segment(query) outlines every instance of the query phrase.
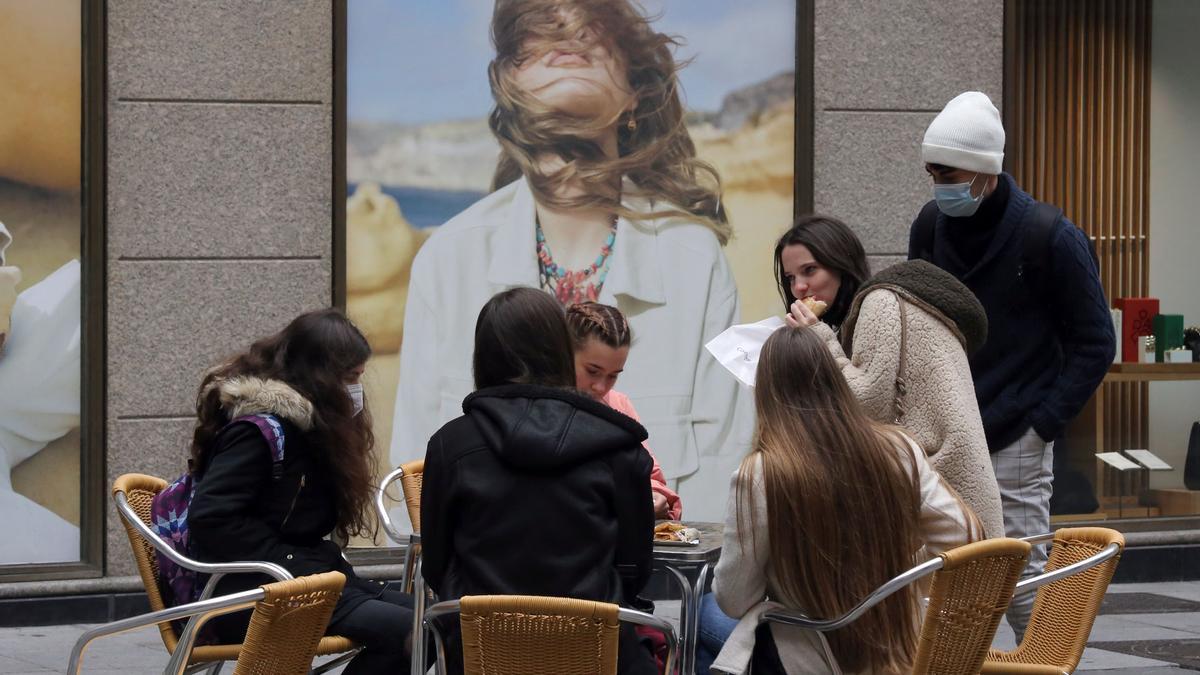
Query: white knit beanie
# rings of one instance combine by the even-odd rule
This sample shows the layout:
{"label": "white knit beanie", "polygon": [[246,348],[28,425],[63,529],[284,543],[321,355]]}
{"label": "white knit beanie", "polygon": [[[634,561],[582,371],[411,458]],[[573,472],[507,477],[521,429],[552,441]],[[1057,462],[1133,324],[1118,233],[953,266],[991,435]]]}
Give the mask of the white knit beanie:
{"label": "white knit beanie", "polygon": [[985,93],[970,90],[953,98],[935,118],[926,131],[922,145],[922,159],[924,163],[935,164],[992,175],[1001,174],[1004,154],[1005,134],[999,112]]}

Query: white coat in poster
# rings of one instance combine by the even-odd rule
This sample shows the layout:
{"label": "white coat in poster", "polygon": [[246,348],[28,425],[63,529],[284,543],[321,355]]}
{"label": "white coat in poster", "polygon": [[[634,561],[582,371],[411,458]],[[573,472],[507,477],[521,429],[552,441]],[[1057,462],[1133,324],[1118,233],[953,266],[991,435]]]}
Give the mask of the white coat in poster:
{"label": "white coat in poster", "polygon": [[[391,447],[383,471],[424,456],[428,436],[461,412],[462,398],[474,388],[470,370],[474,321],[482,304],[497,291],[520,285],[544,288],[565,304],[589,298],[620,308],[632,326],[633,344],[616,388],[627,395],[650,434],[649,441],[668,481],[681,495],[685,520],[720,520],[728,478],[747,450],[754,415],[749,394],[702,346],[730,325],[777,313],[778,298],[769,259],[772,244],[794,217],[794,0],[651,0],[642,4],[620,0],[502,0],[372,0],[348,7],[347,310],[374,347],[364,380],[380,447]],[[450,41],[456,48],[430,63],[425,56]],[[572,277],[549,278],[546,270],[569,271]],[[423,69],[395,67],[411,62],[428,63]]]}
{"label": "white coat in poster", "polygon": [[[9,329],[0,352],[0,514],[0,564],[77,561],[79,557],[79,527],[12,489],[10,470],[79,425],[80,401],[80,265],[74,259],[16,296],[11,308],[0,305],[9,320]],[[0,222],[0,269],[4,269],[5,251],[12,238]]]}

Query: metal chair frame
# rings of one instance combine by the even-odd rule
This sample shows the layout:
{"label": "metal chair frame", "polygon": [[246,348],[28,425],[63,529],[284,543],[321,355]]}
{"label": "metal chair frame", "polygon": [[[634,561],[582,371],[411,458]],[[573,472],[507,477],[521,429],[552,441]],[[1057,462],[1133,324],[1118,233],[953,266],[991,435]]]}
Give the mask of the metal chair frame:
{"label": "metal chair frame", "polygon": [[[391,518],[385,502],[387,491],[393,483],[405,476],[404,466],[399,466],[382,479],[375,498],[375,506],[385,533],[394,543],[405,545],[405,556],[402,568],[402,579],[406,590],[411,590],[414,600],[414,615],[412,649],[410,671],[412,675],[422,675],[426,674],[425,661],[425,651],[427,644],[421,628],[426,609],[428,594],[421,571],[421,557],[420,550],[421,536],[417,531],[406,535],[399,532]],[[412,523],[414,531],[419,528],[419,523]]]}
{"label": "metal chair frame", "polygon": [[[1078,562],[1018,582],[1013,596],[1034,592],[1041,587],[1061,579],[1090,569],[1120,554],[1122,550],[1121,546],[1115,543],[1110,543],[1098,552]],[[1057,533],[1052,532],[1021,538],[1032,545],[1041,545],[1052,544]]]}
{"label": "metal chair frame", "polygon": [[822,632],[832,631],[846,626],[891,595],[922,578],[930,575],[943,568],[945,563],[944,559],[937,557],[912,568],[884,583],[856,605],[839,617],[825,620],[812,619],[799,612],[787,610],[777,610],[764,613],[760,622],[775,622]]}
{"label": "metal chair frame", "polygon": [[[759,623],[775,622],[821,632],[833,631],[846,626],[896,592],[921,579],[947,568],[955,551],[950,551],[913,567],[889,580],[870,593],[853,607],[839,616],[829,619],[813,619],[800,612],[788,610],[765,611]],[[1009,538],[1008,541],[1018,545],[1024,552],[1023,558],[1027,558],[1030,543]],[[950,569],[956,569],[973,558],[954,562]],[[925,665],[914,664],[914,669],[924,672]],[[979,546],[985,542],[977,542],[966,546]],[[1015,590],[1016,582],[1015,575],[1011,581]],[[980,662],[984,659],[984,655],[980,653]],[[998,543],[1005,540],[989,540]],[[918,653],[918,662],[923,659]],[[925,639],[923,630],[921,639]]]}
{"label": "metal chair frame", "polygon": [[[212,618],[237,611],[251,608],[259,601],[265,598],[265,592],[261,587],[228,595],[210,598],[183,605],[120,620],[85,631],[73,647],[67,672],[71,675],[79,675],[83,654],[91,642],[101,637],[110,636],[162,623],[189,617],[188,628],[194,626],[198,628]],[[192,642],[185,642],[182,638],[164,673],[177,673],[194,672],[212,668],[214,664],[206,663],[186,668],[181,666],[186,663],[186,658],[179,660],[175,658],[176,654],[190,655]],[[218,668],[222,662],[215,662]]]}
{"label": "metal chair frame", "polygon": [[[1018,582],[1013,597],[1034,592],[1042,587],[1070,576],[1084,572],[1108,561],[1122,553],[1124,547],[1114,542],[1106,545],[1100,550],[1088,557],[1071,564]],[[1032,671],[1030,666],[1020,663],[985,660],[982,672],[990,673],[1028,670]],[[1057,535],[1057,531],[1023,537],[1022,540],[1034,545],[1052,545]],[[1034,667],[1032,668],[1045,671],[1050,669]],[[1065,675],[1067,671],[1055,668]]]}
{"label": "metal chair frame", "polygon": [[[385,476],[381,482],[375,497],[375,505],[383,528],[386,535],[392,542],[405,546],[405,556],[402,567],[403,580],[407,591],[415,581],[412,575],[414,571],[415,560],[419,557],[419,534],[412,534],[406,535],[399,532],[391,518],[385,502],[387,491],[395,481],[399,480],[405,475],[403,467],[398,467]],[[419,524],[414,523],[414,531]]]}
{"label": "metal chair frame", "polygon": [[[172,611],[191,607],[211,598],[217,584],[226,574],[243,573],[258,573],[268,575],[275,581],[286,581],[294,578],[286,569],[277,564],[263,561],[244,561],[229,563],[204,563],[182,555],[168,544],[142,520],[129,504],[124,491],[116,491],[114,495],[114,501],[119,515],[161,554],[180,566],[196,572],[210,575],[197,603],[192,603],[129,619],[127,621],[158,615],[166,615]],[[223,662],[205,663],[188,666],[188,658],[192,652],[200,627],[211,617],[245,608],[254,605],[252,600],[250,604],[213,614],[183,614],[169,618],[161,618],[146,625],[190,617],[171,656],[164,673],[179,675],[207,670],[213,675],[219,672]],[[313,675],[318,675],[344,664],[358,654],[360,647],[312,670]],[[116,622],[108,626],[115,626],[122,622]],[[261,600],[261,590],[246,593],[258,592]],[[237,594],[226,597],[232,599]]]}
{"label": "metal chair frame", "polygon": [[[812,619],[799,612],[780,610],[764,613],[762,620],[824,632],[836,630],[847,625],[897,591],[941,569],[944,565],[943,559],[939,557],[918,565],[886,582],[841,616],[833,619],[823,620]],[[1013,597],[1037,591],[1043,586],[1092,568],[1120,554],[1122,549],[1117,543],[1105,545],[1102,550],[1083,560],[1018,582],[1014,589]],[[1021,540],[1033,545],[1045,545],[1053,543],[1055,532],[1022,537]]]}
{"label": "metal chair frame", "polygon": [[[635,610],[618,607],[618,621],[655,628],[664,633],[668,648],[665,673],[673,673],[679,661],[679,641],[672,624],[668,621],[656,616]],[[440,629],[434,620],[442,616],[459,613],[461,609],[461,600],[452,600],[434,604],[425,611],[423,621],[422,640],[432,631],[436,653],[436,675],[446,675],[446,658],[444,640]]]}
{"label": "metal chair frame", "polygon": [[[782,610],[764,613],[763,619],[820,631],[832,631],[847,625],[900,589],[942,568],[944,561],[940,558],[934,558],[895,577],[879,587],[854,607],[840,617],[828,620],[811,619],[801,613]],[[1042,586],[1094,567],[1119,554],[1122,550],[1118,544],[1109,544],[1099,552],[1081,561],[1017,582],[1013,597],[1035,591]],[[1043,545],[1052,543],[1055,533],[1046,533],[1020,538],[1032,545]]]}

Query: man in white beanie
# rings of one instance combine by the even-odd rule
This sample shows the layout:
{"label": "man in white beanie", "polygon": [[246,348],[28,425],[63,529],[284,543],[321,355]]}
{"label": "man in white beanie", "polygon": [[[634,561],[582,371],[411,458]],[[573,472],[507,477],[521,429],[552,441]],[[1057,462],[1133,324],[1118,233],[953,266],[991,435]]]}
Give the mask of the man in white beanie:
{"label": "man in white beanie", "polygon": [[[987,343],[970,358],[977,398],[1002,499],[1006,534],[1015,538],[1049,531],[1049,506],[1053,476],[1053,442],[1078,413],[1102,380],[1114,358],[1115,338],[1108,307],[1089,239],[1054,206],[1035,201],[1003,169],[1005,133],[998,110],[984,93],[973,91],[954,97],[928,127],[922,145],[922,160],[932,180],[932,197],[911,226],[908,257],[926,259],[956,276],[975,293],[986,310],[989,323]],[[1019,641],[1029,619],[1034,593],[1015,598],[1007,614]],[[1034,547],[1025,576],[1040,574],[1046,562],[1046,547]]]}

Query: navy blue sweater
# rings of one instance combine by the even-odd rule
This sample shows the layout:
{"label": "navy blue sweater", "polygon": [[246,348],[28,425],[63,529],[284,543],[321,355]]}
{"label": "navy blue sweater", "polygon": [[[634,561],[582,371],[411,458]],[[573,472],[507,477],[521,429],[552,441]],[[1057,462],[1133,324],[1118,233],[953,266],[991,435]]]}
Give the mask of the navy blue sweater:
{"label": "navy blue sweater", "polygon": [[[993,453],[1012,443],[1032,427],[1043,440],[1052,441],[1085,404],[1103,378],[1114,358],[1115,338],[1108,306],[1086,236],[1064,216],[1059,219],[1050,240],[1048,267],[1037,289],[1021,272],[1026,219],[1031,217],[1035,200],[1022,190],[1008,174],[1000,175],[1001,186],[981,204],[980,212],[970,218],[950,218],[938,212],[931,261],[957,277],[977,296],[986,311],[989,323],[987,343],[969,359],[988,444]],[[986,247],[970,246],[981,231],[993,230]],[[919,255],[915,226],[910,232],[909,259]],[[977,228],[970,232],[952,228]]]}

